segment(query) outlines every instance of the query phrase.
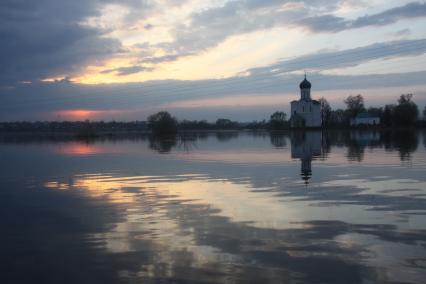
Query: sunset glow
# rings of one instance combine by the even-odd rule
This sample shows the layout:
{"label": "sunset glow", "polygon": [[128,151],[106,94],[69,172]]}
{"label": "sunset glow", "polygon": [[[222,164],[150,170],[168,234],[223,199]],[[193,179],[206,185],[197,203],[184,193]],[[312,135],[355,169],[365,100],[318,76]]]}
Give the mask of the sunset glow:
{"label": "sunset glow", "polygon": [[94,120],[101,120],[105,117],[109,117],[113,118],[115,117],[119,118],[124,115],[129,113],[138,112],[138,110],[101,110],[79,109],[74,109],[70,110],[61,110],[50,115],[57,120],[71,120],[75,121]]}
{"label": "sunset glow", "polygon": [[58,112],[55,114],[59,117],[68,120],[81,120],[79,121],[93,119],[103,111],[88,110],[82,109],[77,109],[75,110],[66,110]]}

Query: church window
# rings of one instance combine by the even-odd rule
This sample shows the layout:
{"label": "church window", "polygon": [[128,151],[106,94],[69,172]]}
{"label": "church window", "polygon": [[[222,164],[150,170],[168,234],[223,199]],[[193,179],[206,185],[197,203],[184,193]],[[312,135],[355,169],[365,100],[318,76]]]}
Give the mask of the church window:
{"label": "church window", "polygon": [[302,112],[306,111],[305,110],[304,105],[302,108]]}

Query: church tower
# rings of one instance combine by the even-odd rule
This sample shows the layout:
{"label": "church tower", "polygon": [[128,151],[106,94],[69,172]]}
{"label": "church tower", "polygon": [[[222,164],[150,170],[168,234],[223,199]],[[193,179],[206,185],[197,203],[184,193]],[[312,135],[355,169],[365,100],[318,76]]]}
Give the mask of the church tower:
{"label": "church tower", "polygon": [[301,100],[307,101],[311,101],[311,93],[310,95],[311,89],[311,84],[306,78],[306,73],[305,76],[304,80],[300,83],[299,88],[300,86],[301,96]]}
{"label": "church tower", "polygon": [[305,74],[304,80],[299,84],[300,90],[300,99],[291,102],[291,117],[290,119],[291,123],[291,127],[297,127],[301,128],[308,127],[321,127],[322,123],[321,112],[321,107],[319,102],[311,98],[311,83],[307,79]]}

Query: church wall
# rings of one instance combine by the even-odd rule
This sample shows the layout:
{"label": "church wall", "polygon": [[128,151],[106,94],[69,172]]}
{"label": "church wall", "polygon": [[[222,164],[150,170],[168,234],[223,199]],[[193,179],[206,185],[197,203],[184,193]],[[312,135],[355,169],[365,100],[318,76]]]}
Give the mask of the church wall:
{"label": "church wall", "polygon": [[312,101],[308,101],[300,100],[299,101],[295,101],[291,102],[291,113],[292,117],[295,113],[295,110],[298,115],[299,115],[304,118],[306,124],[304,125],[307,127],[320,127],[322,123],[321,122],[321,116],[320,105],[316,104]]}

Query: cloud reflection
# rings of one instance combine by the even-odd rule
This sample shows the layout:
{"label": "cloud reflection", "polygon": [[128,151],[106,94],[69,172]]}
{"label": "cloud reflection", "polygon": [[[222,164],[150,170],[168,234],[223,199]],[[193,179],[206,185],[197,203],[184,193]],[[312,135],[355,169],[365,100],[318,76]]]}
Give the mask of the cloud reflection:
{"label": "cloud reflection", "polygon": [[[92,283],[107,279],[109,283],[147,282],[223,283],[228,281],[242,283],[251,282],[278,283],[283,281],[305,283],[386,283],[393,282],[422,283],[424,278],[422,263],[426,254],[426,237],[425,208],[424,149],[409,139],[405,145],[385,133],[368,134],[349,132],[326,133],[310,132],[253,135],[242,132],[236,135],[226,135],[226,139],[215,134],[176,137],[168,147],[153,147],[150,139],[92,142],[105,150],[86,154],[64,154],[56,149],[79,141],[17,143],[7,140],[0,144],[0,154],[7,160],[12,154],[22,171],[16,171],[14,161],[2,166],[0,211],[5,215],[8,233],[0,236],[1,244],[13,244],[2,257],[11,260],[6,280],[12,279],[16,257],[15,250],[26,256],[30,254],[41,264],[32,269],[30,257],[22,258],[21,265],[30,276],[47,277],[60,284],[60,274],[80,282],[84,273],[91,273]],[[355,162],[347,156],[349,144],[354,140],[365,150],[363,159]],[[308,188],[301,182],[300,173],[306,170],[304,159],[310,163],[311,178]],[[410,153],[412,168],[401,162],[401,148]],[[43,161],[39,167],[25,167],[30,161]],[[184,147],[185,138],[192,147]],[[60,261],[49,261],[51,255]],[[25,276],[14,276],[22,282]],[[233,153],[236,160],[225,156]],[[373,152],[375,160],[368,159]],[[38,177],[27,180],[28,175]],[[20,229],[13,223],[25,226]]]}

